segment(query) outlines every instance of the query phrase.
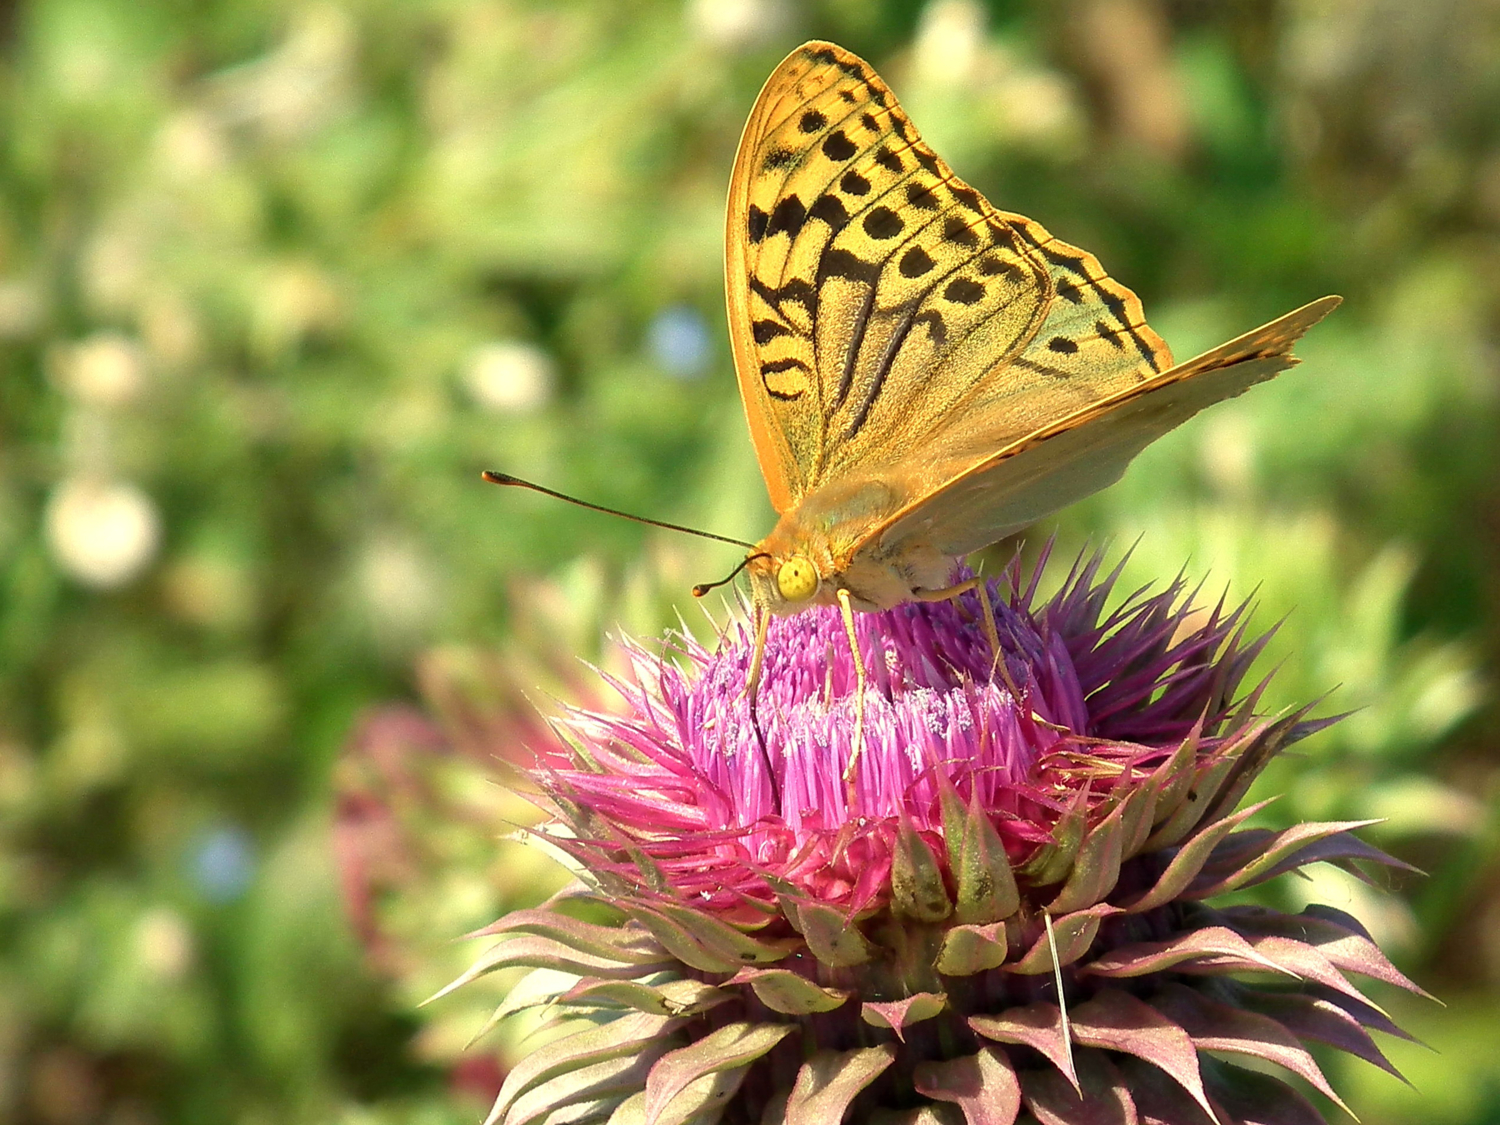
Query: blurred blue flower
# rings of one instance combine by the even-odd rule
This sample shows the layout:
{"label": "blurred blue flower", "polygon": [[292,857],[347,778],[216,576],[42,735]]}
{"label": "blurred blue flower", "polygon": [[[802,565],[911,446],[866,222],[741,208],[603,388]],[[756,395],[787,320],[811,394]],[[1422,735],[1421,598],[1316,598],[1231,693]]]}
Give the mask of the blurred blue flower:
{"label": "blurred blue flower", "polygon": [[253,841],[244,829],[236,825],[223,825],[205,832],[198,837],[191,851],[189,875],[194,885],[204,898],[214,903],[227,903],[240,897],[248,887],[254,875],[255,859]]}
{"label": "blurred blue flower", "polygon": [[700,313],[690,305],[676,304],[661,310],[653,319],[648,330],[648,346],[656,363],[673,377],[684,380],[698,379],[707,371],[711,355],[711,343],[708,326]]}

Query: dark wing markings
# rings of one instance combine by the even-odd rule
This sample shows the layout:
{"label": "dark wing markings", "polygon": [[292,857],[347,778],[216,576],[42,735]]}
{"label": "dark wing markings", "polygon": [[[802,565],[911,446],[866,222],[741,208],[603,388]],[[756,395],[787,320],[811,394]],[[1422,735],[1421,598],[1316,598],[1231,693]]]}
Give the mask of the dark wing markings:
{"label": "dark wing markings", "polygon": [[1123,298],[1107,290],[1086,272],[1084,258],[1064,253],[1036,240],[1025,227],[1013,228],[1018,236],[1043,254],[1048,260],[1087,282],[1115,318],[1121,328],[1130,338],[1153,372],[1160,372],[1156,355],[1125,317],[1125,302]]}

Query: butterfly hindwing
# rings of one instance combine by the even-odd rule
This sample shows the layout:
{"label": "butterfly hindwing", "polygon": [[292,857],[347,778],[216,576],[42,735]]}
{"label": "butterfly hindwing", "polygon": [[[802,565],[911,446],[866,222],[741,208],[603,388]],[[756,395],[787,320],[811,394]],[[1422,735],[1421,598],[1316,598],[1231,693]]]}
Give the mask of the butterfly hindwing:
{"label": "butterfly hindwing", "polygon": [[[1164,343],[1145,325],[1137,298],[1107,275],[1094,257],[1060,242],[1031,220],[998,211],[925,146],[890,91],[864,62],[830,44],[810,43],[792,53],[768,80],[745,129],[731,187],[727,235],[727,274],[731,327],[742,394],[773,504],[782,512],[821,486],[899,466],[914,468],[992,452],[1043,424],[1150,378],[1171,362]],[[919,471],[893,481],[906,496],[920,495],[938,484]]]}
{"label": "butterfly hindwing", "polygon": [[1075,414],[1058,418],[1007,448],[967,467],[954,464],[937,467],[947,483],[911,503],[869,538],[870,548],[899,557],[912,543],[922,543],[946,556],[962,556],[1112,483],[1142,449],[1207,406],[1239,394],[1298,362],[1290,353],[1298,338],[1341,303],[1339,297],[1325,297]]}

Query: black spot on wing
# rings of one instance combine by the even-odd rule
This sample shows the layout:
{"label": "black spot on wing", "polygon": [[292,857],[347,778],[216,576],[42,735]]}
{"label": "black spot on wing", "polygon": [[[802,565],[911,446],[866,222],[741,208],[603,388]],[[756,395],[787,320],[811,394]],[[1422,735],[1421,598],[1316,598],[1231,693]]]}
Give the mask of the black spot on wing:
{"label": "black spot on wing", "polygon": [[814,316],[816,309],[816,291],[811,284],[799,278],[792,278],[779,287],[773,288],[752,274],[748,280],[751,291],[780,313],[788,303],[798,304],[802,306],[809,317]]}
{"label": "black spot on wing", "polygon": [[755,342],[760,345],[764,345],[779,337],[792,334],[791,329],[777,321],[767,320],[759,320],[752,323],[752,335]]}
{"label": "black spot on wing", "polygon": [[827,125],[827,118],[820,112],[816,110],[808,110],[800,117],[799,127],[803,133],[811,134],[819,131]]}
{"label": "black spot on wing", "polygon": [[905,278],[916,278],[922,276],[931,270],[935,265],[934,260],[919,246],[912,246],[901,258],[899,264],[899,271]]}
{"label": "black spot on wing", "polygon": [[1127,325],[1127,330],[1141,355],[1153,372],[1157,372],[1161,370],[1158,359],[1155,353],[1133,327]]}
{"label": "black spot on wing", "polygon": [[844,175],[840,181],[840,188],[847,194],[854,196],[862,196],[868,193],[871,186],[869,180],[858,173],[851,170]]}
{"label": "black spot on wing", "polygon": [[943,237],[946,241],[972,249],[978,245],[978,237],[972,228],[961,218],[955,215],[951,215],[944,220]]}
{"label": "black spot on wing", "polygon": [[911,138],[911,131],[909,123],[905,120],[898,116],[893,116],[891,120],[891,126],[895,133],[904,141],[910,142]]}
{"label": "black spot on wing", "polygon": [[878,120],[873,114],[866,112],[861,115],[860,121],[866,130],[877,135],[883,132]]}
{"label": "black spot on wing", "polygon": [[992,254],[988,254],[980,258],[978,265],[979,272],[986,276],[1004,276],[1010,280],[1024,275],[1024,271],[1014,263]]}
{"label": "black spot on wing", "polygon": [[796,369],[807,370],[807,366],[802,360],[795,358],[786,358],[778,360],[761,363],[760,370],[763,375],[780,373],[789,370]]}
{"label": "black spot on wing", "polygon": [[935,309],[930,309],[915,318],[914,327],[926,325],[928,329],[930,338],[935,346],[940,349],[946,344],[946,325],[941,313]]}
{"label": "black spot on wing", "polygon": [[841,98],[847,103],[851,105],[858,103],[858,99],[853,91],[847,88],[843,88],[839,92]]}
{"label": "black spot on wing", "polygon": [[900,157],[887,146],[881,146],[876,153],[875,159],[877,164],[898,175],[906,170]]}
{"label": "black spot on wing", "polygon": [[1077,275],[1086,280],[1092,281],[1086,267],[1086,260],[1080,256],[1069,255],[1050,246],[1041,246],[1041,250],[1050,262]]}
{"label": "black spot on wing", "polygon": [[983,214],[983,204],[980,194],[972,188],[961,186],[950,185],[950,190],[959,203],[976,214]]}
{"label": "black spot on wing", "polygon": [[849,222],[849,213],[842,203],[835,195],[825,194],[818,198],[808,212],[808,217],[818,219],[825,222],[835,234]]}
{"label": "black spot on wing", "polygon": [[779,199],[773,210],[765,233],[768,238],[785,231],[789,236],[794,237],[799,233],[807,218],[806,208],[798,196],[794,194]]}
{"label": "black spot on wing", "polygon": [[748,210],[747,234],[751,244],[758,244],[765,236],[770,216],[755,205],[751,205]]}
{"label": "black spot on wing", "polygon": [[1017,356],[1010,361],[1014,366],[1046,375],[1053,378],[1064,379],[1070,378],[1073,373],[1045,364],[1036,362],[1021,356]]}
{"label": "black spot on wing", "polygon": [[1118,333],[1102,320],[1096,320],[1094,327],[1099,336],[1113,346],[1123,350],[1124,345]]}
{"label": "black spot on wing", "polygon": [[1049,261],[1070,271],[1084,279],[1099,296],[1101,301],[1119,323],[1120,328],[1130,339],[1149,367],[1156,373],[1161,370],[1155,353],[1126,318],[1126,300],[1119,293],[1113,292],[1087,274],[1085,259],[1081,257],[1064,253],[1041,243],[1024,228],[1020,228],[1017,233],[1029,244],[1043,253]]}
{"label": "black spot on wing", "polygon": [[771,397],[784,401],[798,400],[804,392],[803,388],[791,393],[773,388],[767,377],[793,369],[808,373],[807,365],[797,358],[787,358],[785,359],[763,363],[760,368],[763,385]]}
{"label": "black spot on wing", "polygon": [[809,51],[807,57],[812,61],[820,64],[829,65],[836,65],[840,62],[835,52],[825,47]]}
{"label": "black spot on wing", "polygon": [[863,228],[870,237],[879,240],[887,240],[899,236],[904,229],[905,223],[893,210],[883,206],[878,206],[870,210],[863,220]]}
{"label": "black spot on wing", "polygon": [[879,277],[883,265],[879,262],[869,262],[846,250],[839,248],[829,248],[821,256],[818,273],[820,278],[831,276],[838,276],[874,287]]}
{"label": "black spot on wing", "polygon": [[[931,174],[936,176],[941,175],[936,155],[926,148],[914,148],[913,152],[919,165]],[[904,133],[902,139],[908,139]]]}
{"label": "black spot on wing", "polygon": [[798,158],[798,153],[794,150],[783,148],[777,148],[769,151],[764,158],[762,166],[764,170],[771,171],[783,170],[790,167],[796,163]]}
{"label": "black spot on wing", "polygon": [[1079,350],[1076,342],[1061,336],[1055,336],[1047,342],[1047,349],[1055,353],[1071,355]]}
{"label": "black spot on wing", "polygon": [[1083,298],[1082,291],[1070,281],[1064,280],[1056,284],[1056,291],[1059,296],[1074,304],[1082,303]]}
{"label": "black spot on wing", "polygon": [[907,186],[906,192],[907,202],[913,206],[926,210],[933,211],[938,209],[940,205],[940,200],[929,185],[911,181]]}
{"label": "black spot on wing", "polygon": [[949,301],[965,305],[973,305],[983,299],[986,290],[983,284],[967,278],[955,278],[945,288],[942,295]]}
{"label": "black spot on wing", "polygon": [[856,154],[858,148],[847,136],[842,129],[831,132],[823,142],[823,151],[831,159],[841,163],[849,159]]}

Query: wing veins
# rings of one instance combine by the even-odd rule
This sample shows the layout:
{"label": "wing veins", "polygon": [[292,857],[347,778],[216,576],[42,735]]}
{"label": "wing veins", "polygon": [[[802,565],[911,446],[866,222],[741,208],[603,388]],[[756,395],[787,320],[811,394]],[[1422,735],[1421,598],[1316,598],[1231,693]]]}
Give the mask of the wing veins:
{"label": "wing veins", "polygon": [[[870,388],[846,433],[846,439],[852,439],[861,430],[881,392],[898,355],[916,322],[918,311],[942,283],[960,272],[981,255],[976,252],[942,273],[920,294],[908,302],[903,320],[887,343],[875,372]],[[916,243],[918,234],[931,228],[952,211],[967,210],[955,202],[937,211],[921,226],[916,228],[886,256],[885,262],[893,261],[901,248]],[[956,339],[955,346],[968,338],[1014,302],[1013,298],[1000,304],[980,318],[961,336]],[[852,383],[852,373],[858,358],[858,346],[851,348],[846,364],[847,381]],[[1046,307],[1042,306],[1039,316],[1020,347],[1033,337],[1037,327],[1045,318]],[[834,409],[841,407],[849,389],[841,382],[839,399],[834,403]],[[986,219],[982,215],[968,226],[972,230]],[[986,369],[986,375],[1000,365],[998,361]],[[874,290],[873,286],[867,298],[867,305],[873,300]]]}
{"label": "wing veins", "polygon": [[928,293],[908,302],[903,320],[888,342],[882,356],[869,389],[846,433],[846,439],[852,439],[861,429],[882,389],[892,367],[897,353],[909,334],[916,318],[917,311]]}
{"label": "wing veins", "polygon": [[[1084,279],[1100,298],[1102,303],[1126,332],[1154,374],[1158,374],[1162,371],[1156,354],[1138,333],[1135,326],[1123,315],[1123,301],[1119,296],[1106,290],[1097,279],[1080,269],[1073,274]],[[1063,263],[1081,263],[1083,259],[1047,250],[1048,245],[1059,240],[1050,234],[1046,242],[1037,241],[1023,224],[1009,224],[1016,233],[1018,238],[1028,243],[1054,264],[1067,268]]]}
{"label": "wing veins", "polygon": [[855,371],[870,317],[874,308],[878,286],[878,279],[868,285],[866,294],[856,318],[852,337],[845,359],[844,367],[832,405],[833,411],[842,408],[852,388]]}

